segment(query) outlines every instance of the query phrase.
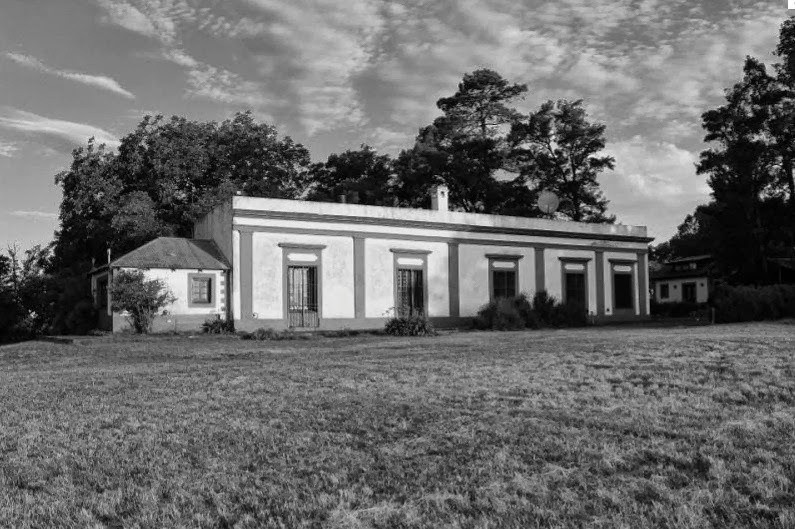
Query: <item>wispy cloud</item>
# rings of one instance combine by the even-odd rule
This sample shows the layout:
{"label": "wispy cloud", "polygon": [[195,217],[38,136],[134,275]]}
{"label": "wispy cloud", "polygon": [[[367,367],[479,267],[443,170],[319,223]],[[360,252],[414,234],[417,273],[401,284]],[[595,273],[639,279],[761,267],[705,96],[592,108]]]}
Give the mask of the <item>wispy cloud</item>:
{"label": "wispy cloud", "polygon": [[102,21],[108,24],[116,25],[138,34],[167,42],[173,41],[175,34],[175,26],[171,18],[165,14],[159,1],[151,2],[142,2],[137,6],[123,0],[95,0],[104,10]]}
{"label": "wispy cloud", "polygon": [[19,149],[18,144],[11,142],[0,141],[0,157],[5,157],[12,158]]}
{"label": "wispy cloud", "polygon": [[104,143],[112,147],[119,146],[119,141],[112,133],[91,125],[45,117],[29,112],[7,107],[0,107],[0,128],[3,128],[40,136],[53,138],[60,141],[67,149],[85,143],[90,137],[94,137],[98,143]]}
{"label": "wispy cloud", "polygon": [[31,220],[52,220],[59,218],[57,213],[32,210],[15,210],[8,213],[12,216],[30,219]]}
{"label": "wispy cloud", "polygon": [[17,64],[31,68],[38,71],[56,76],[86,85],[95,87],[115,93],[129,99],[135,99],[134,94],[124,88],[115,80],[107,76],[99,75],[95,75],[50,67],[35,57],[23,54],[9,52],[5,55]]}

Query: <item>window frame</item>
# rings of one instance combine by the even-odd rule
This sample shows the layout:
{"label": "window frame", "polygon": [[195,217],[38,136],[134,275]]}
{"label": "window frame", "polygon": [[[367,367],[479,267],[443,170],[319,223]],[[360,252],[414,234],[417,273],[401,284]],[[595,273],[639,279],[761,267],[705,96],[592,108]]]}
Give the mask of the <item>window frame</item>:
{"label": "window frame", "polygon": [[[686,282],[682,282],[682,301],[688,303],[698,303],[698,292],[697,281],[688,281]],[[692,285],[693,295],[693,299],[691,300],[686,299],[686,294],[687,288]]]}
{"label": "window frame", "polygon": [[110,305],[108,301],[110,284],[110,279],[108,273],[97,278],[96,283],[96,306],[99,311],[107,311]]}
{"label": "window frame", "polygon": [[[584,302],[586,313],[591,315],[589,289],[590,285],[589,280],[589,264],[592,258],[588,257],[559,257],[561,273],[561,303],[567,304],[566,281],[566,277],[567,273],[578,273],[584,275]],[[568,271],[565,266],[569,264],[579,264],[583,266],[582,271]]]}
{"label": "window frame", "polygon": [[[637,276],[637,268],[638,264],[636,260],[622,259],[610,259],[611,275],[611,294],[613,314],[636,314],[638,307],[638,300],[636,294],[638,293]],[[632,303],[630,307],[617,307],[616,302],[616,292],[615,279],[616,275],[630,275],[630,290]],[[620,266],[628,266],[632,269],[629,271],[617,271],[616,268]]]}
{"label": "window frame", "polygon": [[[496,272],[513,272],[514,276],[514,297],[519,295],[520,291],[519,262],[524,256],[515,254],[485,254],[488,261],[489,298],[490,303],[496,301],[495,290],[494,291],[495,283],[494,276]],[[512,262],[512,268],[503,268],[494,265],[501,262]]]}
{"label": "window frame", "polygon": [[[217,297],[215,291],[217,281],[215,281],[215,274],[198,272],[199,273],[188,273],[188,308],[205,308],[215,306]],[[195,280],[208,280],[208,293],[209,301],[195,301],[193,295],[193,285]]]}
{"label": "window frame", "polygon": [[[429,294],[428,257],[431,252],[430,250],[391,248],[390,251],[393,255],[393,312],[395,317],[400,317],[399,310],[398,274],[400,269],[421,270],[423,283],[423,305],[422,310],[425,317],[429,317]],[[422,264],[407,264],[398,262],[402,259],[421,259]]]}
{"label": "window frame", "polygon": [[[318,328],[322,326],[323,318],[323,265],[322,252],[327,245],[291,243],[279,243],[278,245],[282,250],[282,304],[283,320],[286,328],[309,328],[307,327],[290,327],[290,299],[289,270],[290,266],[305,267],[315,267],[317,307],[317,327],[310,328]],[[315,256],[314,261],[298,260],[290,254],[310,254]]]}
{"label": "window frame", "polygon": [[[659,299],[662,300],[666,300],[670,299],[670,285],[666,282],[662,282],[664,283],[659,283],[659,289],[660,287],[659,295]],[[664,295],[663,294],[663,287],[665,288]]]}

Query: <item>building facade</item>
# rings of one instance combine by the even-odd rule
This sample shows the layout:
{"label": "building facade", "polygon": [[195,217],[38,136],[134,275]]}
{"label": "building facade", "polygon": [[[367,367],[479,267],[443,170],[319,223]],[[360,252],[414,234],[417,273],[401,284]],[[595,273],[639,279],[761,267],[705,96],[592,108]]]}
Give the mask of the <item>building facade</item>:
{"label": "building facade", "polygon": [[438,326],[467,325],[482,306],[492,299],[524,293],[531,297],[541,289],[565,302],[579,305],[596,321],[640,319],[649,316],[648,239],[645,227],[593,224],[447,211],[447,190],[442,187],[434,190],[433,209],[429,210],[235,196],[216,207],[195,225],[194,238],[213,242],[230,266],[225,317],[233,318],[238,330],[251,330],[262,327],[307,329],[380,328],[391,315],[425,314]]}
{"label": "building facade", "polygon": [[651,273],[651,280],[654,299],[657,303],[705,303],[709,300],[712,284],[712,255],[700,255],[691,257],[677,259],[666,262]]}

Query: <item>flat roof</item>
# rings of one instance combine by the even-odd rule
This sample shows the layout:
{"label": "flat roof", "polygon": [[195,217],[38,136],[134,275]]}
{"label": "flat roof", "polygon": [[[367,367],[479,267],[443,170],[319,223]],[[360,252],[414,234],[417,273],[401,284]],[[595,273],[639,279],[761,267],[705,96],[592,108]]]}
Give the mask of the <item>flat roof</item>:
{"label": "flat roof", "polygon": [[482,228],[497,232],[527,231],[578,234],[588,237],[642,240],[646,243],[654,239],[647,236],[647,227],[618,224],[603,224],[488,214],[411,208],[376,206],[356,204],[238,196],[234,196],[232,203],[235,216],[262,216],[323,221],[333,220],[392,225],[404,225],[452,230],[472,228]]}

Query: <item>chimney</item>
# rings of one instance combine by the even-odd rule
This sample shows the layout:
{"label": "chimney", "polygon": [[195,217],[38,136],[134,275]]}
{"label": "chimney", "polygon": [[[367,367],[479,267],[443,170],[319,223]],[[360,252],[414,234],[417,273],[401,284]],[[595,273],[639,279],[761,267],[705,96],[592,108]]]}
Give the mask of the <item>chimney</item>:
{"label": "chimney", "polygon": [[431,195],[432,203],[432,210],[441,211],[448,211],[448,199],[449,191],[446,185],[438,185],[431,188],[432,197]]}

